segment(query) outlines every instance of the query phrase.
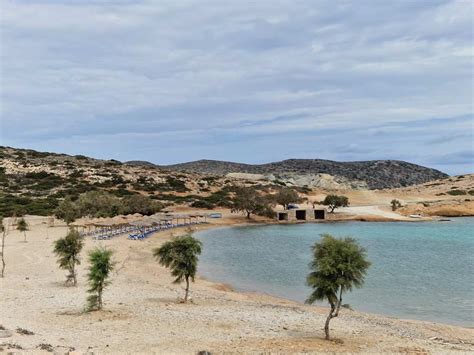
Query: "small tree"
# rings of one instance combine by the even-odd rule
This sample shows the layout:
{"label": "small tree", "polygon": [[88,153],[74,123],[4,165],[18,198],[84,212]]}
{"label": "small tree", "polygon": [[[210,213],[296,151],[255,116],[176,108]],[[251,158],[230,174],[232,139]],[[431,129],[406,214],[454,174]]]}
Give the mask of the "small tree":
{"label": "small tree", "polygon": [[299,202],[300,200],[298,193],[294,190],[290,188],[283,188],[277,193],[275,197],[275,201],[279,204],[283,206],[285,210],[287,210],[289,204]]}
{"label": "small tree", "polygon": [[110,273],[114,268],[114,263],[112,260],[113,251],[103,248],[97,248],[89,253],[89,262],[90,264],[88,276],[89,286],[88,292],[90,295],[87,299],[87,311],[101,310],[103,307],[103,292],[106,286],[110,284],[108,280]]}
{"label": "small tree", "polygon": [[231,212],[244,212],[249,220],[251,215],[252,214],[258,214],[264,211],[269,208],[268,202],[254,189],[250,187],[244,187],[236,190],[236,195],[232,202],[233,202]]}
{"label": "small tree", "polygon": [[394,198],[391,202],[391,205],[392,211],[395,211],[402,206],[399,200],[395,199]]}
{"label": "small tree", "polygon": [[2,265],[1,277],[3,278],[6,265],[4,257],[5,245],[5,241],[7,230],[7,226],[4,225],[4,221],[3,217],[0,217],[0,232],[2,235],[1,251]]}
{"label": "small tree", "polygon": [[81,215],[78,206],[72,201],[70,197],[66,197],[58,206],[55,210],[54,213],[56,218],[60,219],[65,221],[67,225],[68,225],[76,220],[76,219],[81,217]]}
{"label": "small tree", "polygon": [[312,271],[307,278],[307,285],[313,288],[313,292],[305,302],[311,304],[318,300],[326,300],[330,303],[331,308],[324,327],[326,340],[330,340],[329,325],[331,319],[338,316],[342,301],[342,295],[344,292],[351,291],[353,287],[360,288],[364,282],[364,278],[371,263],[366,258],[366,250],[358,245],[358,243],[352,238],[337,239],[330,235],[324,234],[320,242],[316,242],[312,248],[313,254],[313,260],[310,266]]}
{"label": "small tree", "polygon": [[67,275],[66,284],[71,283],[75,286],[77,285],[76,269],[76,265],[80,264],[79,256],[84,244],[82,239],[78,231],[71,228],[68,234],[63,238],[57,240],[54,244],[54,252],[58,257],[58,263],[61,268],[69,271],[69,275]]}
{"label": "small tree", "polygon": [[330,209],[330,213],[334,213],[334,209],[341,207],[346,207],[349,205],[349,201],[348,197],[344,196],[334,195],[327,195],[322,204],[329,207]]}
{"label": "small tree", "polygon": [[186,284],[184,303],[188,301],[189,288],[190,284],[190,279],[194,282],[197,270],[198,258],[202,250],[202,243],[190,235],[186,235],[165,243],[159,248],[154,249],[153,254],[160,264],[168,268],[170,268],[172,276],[176,277],[173,283],[181,283],[184,278]]}
{"label": "small tree", "polygon": [[18,231],[23,232],[24,236],[24,242],[26,242],[26,230],[27,232],[29,228],[28,224],[24,218],[22,216],[17,222],[16,226]]}

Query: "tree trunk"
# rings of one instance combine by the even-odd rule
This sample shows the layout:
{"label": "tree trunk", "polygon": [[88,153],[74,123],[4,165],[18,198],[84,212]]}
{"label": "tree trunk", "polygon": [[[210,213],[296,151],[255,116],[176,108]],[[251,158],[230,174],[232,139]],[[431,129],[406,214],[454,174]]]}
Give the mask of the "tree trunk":
{"label": "tree trunk", "polygon": [[77,281],[75,269],[74,265],[72,265],[71,270],[70,270],[73,282],[73,285],[76,286],[77,286]]}
{"label": "tree trunk", "polygon": [[102,295],[103,289],[102,282],[99,286],[98,291],[98,310],[101,310],[102,308]]}
{"label": "tree trunk", "polygon": [[189,289],[189,278],[187,275],[185,278],[186,283],[185,294],[184,302],[187,303],[188,299]]}
{"label": "tree trunk", "polygon": [[26,231],[24,231],[24,242],[26,242]]}
{"label": "tree trunk", "polygon": [[331,310],[326,320],[324,329],[325,333],[325,340],[330,340],[330,336],[329,329],[330,320],[331,320],[333,316],[332,314],[333,310],[331,307]]}
{"label": "tree trunk", "polygon": [[251,212],[247,212],[247,219],[250,219]]}
{"label": "tree trunk", "polygon": [[342,302],[342,295],[343,289],[341,286],[339,289],[339,298],[335,304],[331,302],[331,309],[329,314],[326,320],[324,329],[325,331],[325,339],[330,341],[329,325],[332,318],[338,317],[339,312]]}
{"label": "tree trunk", "polygon": [[4,277],[4,273],[5,267],[6,266],[4,258],[4,254],[5,238],[6,234],[5,229],[2,235],[2,245],[1,249],[2,263],[2,268],[1,275],[2,279]]}

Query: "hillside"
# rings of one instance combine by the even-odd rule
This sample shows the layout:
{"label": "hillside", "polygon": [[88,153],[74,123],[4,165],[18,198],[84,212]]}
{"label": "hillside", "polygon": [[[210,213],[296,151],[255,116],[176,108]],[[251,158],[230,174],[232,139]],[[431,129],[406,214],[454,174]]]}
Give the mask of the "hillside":
{"label": "hillside", "polygon": [[164,169],[141,164],[135,165],[127,165],[115,160],[102,160],[90,158],[80,155],[75,156],[6,147],[0,147],[0,215],[9,216],[15,213],[23,213],[41,215],[47,215],[51,213],[61,200],[67,197],[77,199],[80,194],[92,191],[102,191],[107,192],[119,198],[135,195],[144,195],[166,207],[178,204],[191,204],[200,202],[203,207],[226,204],[232,185],[232,179],[211,177],[190,173],[171,172]]}
{"label": "hillside", "polygon": [[313,159],[290,159],[279,162],[257,165],[243,164],[223,161],[203,160],[181,164],[169,165],[165,167],[170,170],[221,175],[232,173],[260,174],[270,179],[287,180],[292,178],[305,176],[311,178],[317,175],[326,174],[331,176],[338,182],[345,182],[351,184],[353,188],[360,187],[366,187],[370,189],[378,189],[403,187],[427,182],[448,177],[448,175],[437,170],[402,161],[384,160],[349,162],[341,162]]}
{"label": "hillside", "polygon": [[[324,161],[296,160],[260,165],[252,165],[206,161],[163,167],[140,161],[122,163],[116,160],[100,160],[78,155],[74,156],[6,147],[0,147],[0,215],[7,216],[20,213],[40,215],[49,215],[66,196],[76,200],[84,192],[97,191],[106,192],[120,199],[136,195],[146,196],[164,208],[189,207],[208,209],[231,206],[233,194],[239,186],[250,186],[263,194],[274,194],[286,186],[293,188],[310,201],[320,201],[329,193],[339,193],[347,195],[354,204],[389,204],[392,198],[396,198],[408,203],[439,200],[465,204],[474,193],[473,175],[446,178],[444,174],[434,170],[407,163],[390,161],[343,163]],[[330,167],[341,175],[308,172]],[[394,185],[391,189],[369,190],[367,186]],[[421,184],[399,187],[397,186],[422,180]],[[423,182],[441,174],[442,180]],[[238,171],[251,171],[246,174]],[[385,176],[389,183],[383,182]],[[361,166],[367,166],[366,172]]]}

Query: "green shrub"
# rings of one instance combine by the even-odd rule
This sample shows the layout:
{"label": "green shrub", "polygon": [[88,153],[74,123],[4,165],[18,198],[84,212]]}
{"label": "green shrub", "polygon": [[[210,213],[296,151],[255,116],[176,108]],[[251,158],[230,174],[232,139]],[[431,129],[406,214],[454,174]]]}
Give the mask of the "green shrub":
{"label": "green shrub", "polygon": [[7,217],[10,217],[14,215],[19,216],[26,214],[37,215],[45,216],[52,215],[55,208],[57,207],[58,203],[57,199],[53,197],[32,199],[33,198],[17,196],[9,194],[7,194],[0,196],[0,215]]}
{"label": "green shrub", "polygon": [[[171,176],[168,176],[165,185],[168,189],[169,190],[177,192],[186,192],[190,190],[186,187],[186,186],[184,181],[181,180]],[[161,183],[160,186],[165,187]]]}
{"label": "green shrub", "polygon": [[198,201],[194,201],[190,206],[194,208],[198,208],[213,209],[215,206],[210,202],[203,200],[196,200]]}
{"label": "green shrub", "polygon": [[447,194],[455,196],[464,195],[465,195],[468,193],[464,190],[454,189],[456,190],[451,190],[446,192]]}
{"label": "green shrub", "polygon": [[122,214],[130,214],[139,213],[143,215],[151,215],[156,213],[160,211],[164,206],[160,203],[151,199],[148,197],[137,194],[131,196],[127,196],[122,199]]}

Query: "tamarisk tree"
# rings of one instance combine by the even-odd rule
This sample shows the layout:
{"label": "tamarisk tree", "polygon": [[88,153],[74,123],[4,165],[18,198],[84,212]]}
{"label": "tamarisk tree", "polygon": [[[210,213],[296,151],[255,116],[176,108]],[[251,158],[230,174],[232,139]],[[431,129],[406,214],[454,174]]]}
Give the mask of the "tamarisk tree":
{"label": "tamarisk tree", "polygon": [[267,200],[257,192],[254,188],[248,187],[242,187],[237,189],[236,194],[232,202],[231,212],[243,212],[249,220],[252,214],[263,214],[271,209]]}
{"label": "tamarisk tree", "polygon": [[111,250],[104,248],[97,248],[89,253],[89,262],[90,264],[88,276],[89,287],[88,292],[90,295],[87,299],[87,305],[86,310],[89,311],[101,310],[103,307],[103,292],[106,286],[110,285],[109,277],[111,272],[114,268],[114,262],[112,259],[113,253]]}
{"label": "tamarisk tree", "polygon": [[187,234],[186,236],[178,237],[171,241],[165,243],[159,248],[154,249],[153,253],[161,265],[170,268],[172,276],[176,277],[173,283],[180,283],[184,280],[186,283],[184,303],[188,302],[190,280],[194,281],[197,270],[198,258],[202,250],[202,242]]}
{"label": "tamarisk tree", "polygon": [[26,242],[26,230],[27,232],[29,230],[29,226],[25,219],[24,218],[20,218],[17,222],[16,227],[18,231],[23,232],[24,236],[24,242]]}
{"label": "tamarisk tree", "polygon": [[58,257],[58,263],[60,268],[68,270],[69,274],[67,275],[66,284],[71,283],[75,286],[77,285],[76,269],[76,265],[79,265],[80,263],[79,255],[83,247],[83,241],[77,230],[71,228],[68,234],[63,238],[57,240],[54,244],[54,252]]}
{"label": "tamarisk tree", "polygon": [[324,234],[320,242],[316,242],[312,248],[313,254],[313,260],[310,264],[312,271],[307,278],[307,284],[314,290],[305,303],[311,304],[317,301],[327,300],[331,306],[330,311],[325,323],[324,331],[326,340],[330,339],[329,325],[331,319],[338,316],[341,306],[343,293],[351,291],[353,287],[361,288],[363,284],[365,276],[371,263],[366,259],[366,250],[358,245],[355,239],[351,238],[338,239],[328,234]]}
{"label": "tamarisk tree", "polygon": [[341,207],[346,207],[349,205],[349,201],[348,197],[344,196],[334,195],[328,195],[322,202],[322,204],[328,206],[330,209],[330,213],[334,213],[334,209]]}
{"label": "tamarisk tree", "polygon": [[276,202],[284,207],[285,211],[286,209],[287,211],[289,204],[294,203],[301,201],[300,197],[296,191],[290,188],[283,188],[276,194],[275,199]]}

